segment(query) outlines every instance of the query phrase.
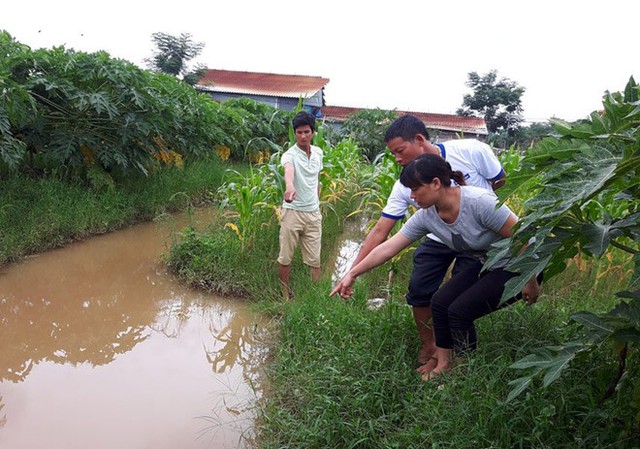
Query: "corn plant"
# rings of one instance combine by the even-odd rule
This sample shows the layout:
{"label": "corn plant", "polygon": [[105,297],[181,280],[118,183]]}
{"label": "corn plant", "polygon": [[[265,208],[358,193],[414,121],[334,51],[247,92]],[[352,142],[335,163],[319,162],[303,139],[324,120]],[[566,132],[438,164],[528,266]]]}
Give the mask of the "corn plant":
{"label": "corn plant", "polygon": [[242,174],[236,170],[228,170],[231,179],[218,189],[218,194],[221,199],[221,207],[225,212],[225,216],[231,220],[224,225],[233,230],[243,243],[243,247],[250,246],[257,232],[264,226],[272,226],[278,205],[282,198],[282,185],[268,164],[250,166],[247,175]]}
{"label": "corn plant", "polygon": [[359,188],[361,181],[361,177],[365,163],[361,155],[361,152],[356,143],[350,140],[343,140],[332,146],[325,142],[323,146],[323,169],[321,173],[321,203],[327,207],[331,207],[332,203],[345,200]]}
{"label": "corn plant", "polygon": [[362,182],[361,188],[358,194],[360,198],[358,209],[351,214],[372,214],[371,218],[375,221],[378,217],[377,215],[383,209],[397,179],[399,179],[401,168],[389,153],[386,152],[379,155],[371,165],[364,167],[365,173],[361,174]]}

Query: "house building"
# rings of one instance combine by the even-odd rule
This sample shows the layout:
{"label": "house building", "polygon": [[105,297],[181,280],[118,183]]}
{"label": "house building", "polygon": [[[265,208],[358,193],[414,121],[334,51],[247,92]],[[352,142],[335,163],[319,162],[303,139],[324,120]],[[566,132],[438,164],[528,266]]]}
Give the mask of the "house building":
{"label": "house building", "polygon": [[330,79],[314,76],[290,75],[209,69],[195,86],[196,90],[209,93],[215,101],[223,101],[234,98],[251,98],[259,102],[268,104],[278,109],[291,110],[296,108],[301,98],[304,109],[320,118],[320,112],[324,104],[324,88]]}
{"label": "house building", "polygon": [[[409,114],[413,115],[421,119],[430,132],[430,137],[433,142],[462,138],[475,138],[481,140],[485,140],[488,134],[488,132],[484,118],[459,116],[457,115],[429,113],[410,111],[403,111],[395,110],[397,116]],[[345,122],[350,114],[364,110],[361,108],[334,106],[324,106],[322,109],[322,115],[327,122],[334,123],[339,128],[341,124]]]}
{"label": "house building", "polygon": [[[345,122],[350,114],[364,109],[361,108],[325,105],[324,90],[330,79],[316,76],[293,75],[208,69],[198,83],[194,86],[198,91],[209,94],[216,102],[236,98],[250,98],[283,110],[294,110],[301,100],[303,108],[328,123],[338,128]],[[396,111],[397,115],[411,114],[421,118],[431,133],[433,142],[464,137],[471,137],[483,140],[488,134],[484,118],[405,111]]]}

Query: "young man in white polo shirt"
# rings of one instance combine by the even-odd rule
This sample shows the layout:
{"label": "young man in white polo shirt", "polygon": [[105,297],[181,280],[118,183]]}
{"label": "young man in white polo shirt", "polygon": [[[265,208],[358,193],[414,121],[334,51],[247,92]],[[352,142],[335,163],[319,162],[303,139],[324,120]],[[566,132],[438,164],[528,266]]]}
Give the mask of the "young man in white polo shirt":
{"label": "young man in white polo shirt", "polygon": [[299,242],[303,262],[310,267],[312,281],[316,281],[320,278],[321,270],[320,261],[322,226],[322,218],[319,207],[319,198],[320,188],[319,175],[323,165],[323,153],[320,148],[311,144],[315,130],[315,117],[307,112],[301,111],[293,119],[292,123],[295,134],[296,143],[281,156],[281,164],[284,169],[285,190],[280,225],[280,250],[278,258],[279,277],[283,286],[285,299],[291,298],[291,290],[289,282],[291,269],[291,262],[296,248]]}

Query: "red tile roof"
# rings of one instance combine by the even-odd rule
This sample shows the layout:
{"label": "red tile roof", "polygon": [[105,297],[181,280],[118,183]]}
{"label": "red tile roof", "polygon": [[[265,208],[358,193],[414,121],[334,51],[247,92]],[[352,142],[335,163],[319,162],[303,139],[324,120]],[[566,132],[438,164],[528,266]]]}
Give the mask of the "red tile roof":
{"label": "red tile roof", "polygon": [[[316,76],[293,75],[208,69],[196,87],[200,90],[233,93],[283,97],[288,98],[310,98],[325,87],[329,79]],[[396,111],[397,115],[411,114],[420,118],[428,128],[487,135],[486,123],[483,118],[458,116],[454,115],[404,111]],[[322,106],[322,112],[325,117],[337,121],[345,121],[349,114],[363,110],[363,108],[332,106]]]}
{"label": "red tile roof", "polygon": [[287,97],[291,98],[310,97],[322,90],[329,81],[329,79],[316,76],[290,75],[209,69],[201,79],[197,87],[203,90],[212,90],[229,93],[242,93],[258,95]]}
{"label": "red tile roof", "polygon": [[[427,128],[445,130],[469,132],[476,134],[487,135],[488,133],[484,118],[459,116],[458,115],[427,113],[395,110],[398,116],[409,114],[413,115],[421,119],[426,124]],[[330,120],[341,121],[345,121],[350,114],[363,110],[362,108],[335,106],[325,106],[321,108],[323,116]]]}

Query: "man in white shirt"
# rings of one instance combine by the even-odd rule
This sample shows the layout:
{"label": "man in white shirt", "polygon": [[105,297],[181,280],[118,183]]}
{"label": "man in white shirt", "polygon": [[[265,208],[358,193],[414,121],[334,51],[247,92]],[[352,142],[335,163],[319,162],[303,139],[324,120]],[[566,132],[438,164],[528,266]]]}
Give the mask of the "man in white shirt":
{"label": "man in white shirt", "polygon": [[316,281],[320,278],[321,270],[320,262],[322,226],[322,218],[319,206],[319,195],[321,186],[319,180],[319,175],[323,165],[323,153],[320,148],[311,144],[315,130],[315,117],[307,112],[301,111],[293,119],[292,123],[295,133],[296,143],[281,156],[281,164],[284,169],[285,188],[280,227],[280,249],[278,259],[278,274],[284,290],[284,296],[288,299],[292,297],[289,282],[291,269],[290,265],[296,248],[299,242],[303,262],[310,267],[312,280]]}

